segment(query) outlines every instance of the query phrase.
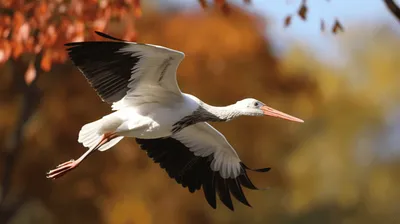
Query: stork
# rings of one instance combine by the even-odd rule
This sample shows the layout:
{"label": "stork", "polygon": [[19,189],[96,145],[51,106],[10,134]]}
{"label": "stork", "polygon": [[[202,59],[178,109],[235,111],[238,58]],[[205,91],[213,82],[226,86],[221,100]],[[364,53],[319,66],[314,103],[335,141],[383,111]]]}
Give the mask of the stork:
{"label": "stork", "polygon": [[226,106],[212,106],[189,94],[182,93],[177,83],[176,72],[180,62],[184,59],[185,53],[160,46],[125,41],[96,31],[98,35],[113,41],[75,42],[66,44],[69,57],[73,63],[81,72],[102,100],[111,105],[113,112],[93,122],[84,125],[79,132],[78,142],[89,149],[77,159],[68,161],[59,165],[47,173],[47,178],[55,179],[62,176],[75,168],[86,158],[94,152],[110,149],[125,137],[135,138],[141,149],[145,151],[150,158],[168,173],[169,177],[175,179],[177,183],[187,188],[192,193],[202,188],[208,204],[216,209],[216,194],[224,205],[233,211],[232,195],[243,204],[250,206],[243,192],[242,186],[251,189],[258,189],[248,177],[247,170],[266,172],[271,168],[251,169],[242,162],[234,149],[220,132],[211,126],[208,122],[226,122],[241,116],[272,116],[298,122],[304,121],[274,109],[255,99],[249,98],[238,101],[234,104]]}

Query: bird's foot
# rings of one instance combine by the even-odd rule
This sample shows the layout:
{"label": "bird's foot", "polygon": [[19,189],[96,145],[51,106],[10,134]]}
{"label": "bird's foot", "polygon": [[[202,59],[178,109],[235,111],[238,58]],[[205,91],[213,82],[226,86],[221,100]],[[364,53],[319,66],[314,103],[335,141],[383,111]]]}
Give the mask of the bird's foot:
{"label": "bird's foot", "polygon": [[76,168],[79,163],[75,160],[71,160],[69,161],[68,161],[59,165],[54,169],[49,171],[46,176],[49,179],[56,179],[64,175],[68,172]]}

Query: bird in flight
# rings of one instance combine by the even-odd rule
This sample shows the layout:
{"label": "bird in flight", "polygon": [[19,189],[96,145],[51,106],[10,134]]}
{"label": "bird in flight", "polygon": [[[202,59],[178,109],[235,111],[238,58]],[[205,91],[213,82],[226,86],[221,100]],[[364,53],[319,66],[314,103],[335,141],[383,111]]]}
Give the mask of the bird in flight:
{"label": "bird in flight", "polygon": [[55,179],[62,176],[75,168],[86,158],[94,152],[107,150],[115,145],[125,137],[133,137],[141,148],[156,163],[168,173],[169,177],[175,179],[177,183],[187,188],[192,193],[202,188],[206,199],[211,207],[216,208],[216,198],[217,194],[224,205],[233,211],[232,195],[243,204],[250,206],[243,192],[242,186],[251,189],[257,189],[247,175],[247,170],[266,172],[271,168],[251,169],[242,162],[234,149],[220,132],[211,126],[208,122],[225,122],[241,116],[272,116],[298,122],[304,121],[274,109],[255,99],[247,98],[227,106],[211,106],[192,95],[181,92],[176,80],[176,72],[180,62],[184,59],[185,53],[159,46],[125,41],[96,31],[98,35],[112,41],[75,42],[66,44],[69,57],[73,63],[81,72],[102,100],[112,105],[113,112],[96,121],[84,125],[79,132],[78,142],[89,149],[77,160],[71,160],[61,164],[47,173],[47,178]]}

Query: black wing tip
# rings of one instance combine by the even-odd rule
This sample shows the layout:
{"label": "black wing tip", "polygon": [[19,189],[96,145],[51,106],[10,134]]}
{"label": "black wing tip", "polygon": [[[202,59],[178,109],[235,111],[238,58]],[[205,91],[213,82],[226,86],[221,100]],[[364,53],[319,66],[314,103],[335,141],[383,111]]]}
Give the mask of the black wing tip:
{"label": "black wing tip", "polygon": [[84,42],[68,42],[70,43],[65,43],[64,46],[69,47],[71,47],[79,45]]}
{"label": "black wing tip", "polygon": [[240,202],[245,205],[247,206],[252,207],[249,203],[241,187],[240,183],[237,179],[231,178],[229,179],[228,180],[228,186],[232,195]]}
{"label": "black wing tip", "polygon": [[96,34],[104,38],[116,41],[119,41],[126,42],[126,40],[120,39],[109,35],[99,31],[94,31]]}
{"label": "black wing tip", "polygon": [[209,204],[211,208],[216,209],[217,209],[217,204],[216,203],[212,204],[208,202],[208,204]]}
{"label": "black wing tip", "polygon": [[[101,37],[112,40],[117,41],[127,42],[126,41],[126,40],[121,39],[114,37],[102,32],[98,31],[94,31],[95,33],[96,34]],[[73,42],[65,43],[64,46],[69,47],[71,47],[79,45],[86,42],[82,41],[79,41],[77,42]]]}
{"label": "black wing tip", "polygon": [[242,162],[240,162],[241,166],[247,170],[250,170],[256,172],[267,172],[271,170],[271,168],[269,167],[254,169],[255,168],[250,168]]}

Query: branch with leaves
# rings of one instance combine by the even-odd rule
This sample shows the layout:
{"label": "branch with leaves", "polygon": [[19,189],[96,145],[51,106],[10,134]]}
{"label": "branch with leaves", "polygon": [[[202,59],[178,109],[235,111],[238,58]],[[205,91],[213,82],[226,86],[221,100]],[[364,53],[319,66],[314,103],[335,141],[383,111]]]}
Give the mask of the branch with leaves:
{"label": "branch with leaves", "polygon": [[[112,20],[123,21],[128,21],[131,14],[137,17],[141,16],[140,0],[124,0],[126,1],[116,0],[88,1],[72,0],[50,1],[16,1],[6,1],[4,0],[0,2],[0,35],[2,38],[0,41],[0,63],[4,63],[11,58],[16,59],[24,53],[32,53],[36,54],[43,50],[43,58],[41,62],[41,68],[45,71],[50,71],[52,63],[63,63],[67,57],[63,45],[65,42],[82,41],[87,38],[94,38],[93,31],[104,31]],[[125,35],[124,39],[135,41],[135,34],[131,26],[127,26],[122,30]]]}

